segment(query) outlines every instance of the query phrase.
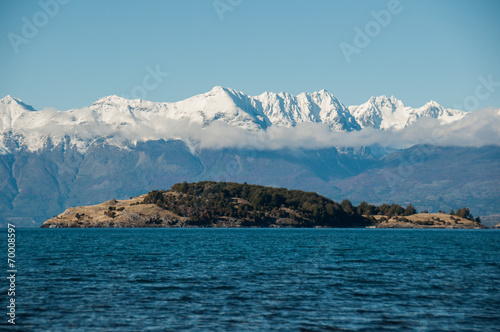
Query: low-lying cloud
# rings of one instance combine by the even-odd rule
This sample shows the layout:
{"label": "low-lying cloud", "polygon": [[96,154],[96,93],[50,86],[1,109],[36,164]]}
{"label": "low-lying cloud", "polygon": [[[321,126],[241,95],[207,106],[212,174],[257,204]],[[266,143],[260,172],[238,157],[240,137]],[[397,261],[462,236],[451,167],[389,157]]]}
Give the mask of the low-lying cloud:
{"label": "low-lying cloud", "polygon": [[362,146],[379,145],[384,147],[405,148],[419,144],[429,144],[443,146],[464,146],[475,147],[500,144],[500,109],[486,109],[473,112],[461,120],[447,124],[441,124],[439,120],[428,118],[419,119],[413,125],[402,130],[389,130],[381,131],[371,128],[366,128],[360,131],[344,132],[333,132],[326,124],[312,123],[303,123],[291,128],[273,126],[264,131],[251,132],[242,130],[221,122],[216,122],[207,127],[201,128],[188,125],[181,130],[172,127],[172,132],[176,132],[181,139],[190,138],[197,148],[247,148],[261,150],[275,150],[285,148],[322,148],[336,146],[357,147]]}
{"label": "low-lying cloud", "polygon": [[[39,128],[26,129],[26,143],[40,141],[42,137],[52,137],[57,141],[69,136],[70,141],[84,148],[90,143],[104,140],[121,146],[136,142],[166,139],[180,139],[187,143],[193,150],[204,149],[237,148],[259,150],[276,150],[286,148],[297,148],[314,149],[338,146],[351,147],[378,145],[383,147],[404,148],[419,144],[429,144],[443,146],[462,146],[475,147],[500,144],[500,109],[485,109],[472,112],[462,119],[448,124],[443,124],[438,120],[430,118],[422,118],[403,130],[389,130],[381,131],[370,128],[366,128],[360,131],[344,132],[332,131],[327,125],[318,123],[303,123],[291,128],[272,126],[266,130],[252,131],[244,130],[221,121],[215,121],[206,127],[185,119],[176,120],[165,118],[157,118],[152,121],[135,121],[111,124],[92,120],[86,123],[85,119],[92,119],[89,109],[79,111],[80,118],[60,123],[49,121]],[[68,117],[74,116],[68,113]]]}

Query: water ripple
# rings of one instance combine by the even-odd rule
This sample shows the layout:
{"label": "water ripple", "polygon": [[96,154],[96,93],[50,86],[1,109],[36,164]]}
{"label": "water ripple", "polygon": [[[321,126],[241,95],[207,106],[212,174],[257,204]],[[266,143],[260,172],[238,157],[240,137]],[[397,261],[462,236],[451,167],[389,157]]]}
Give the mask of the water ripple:
{"label": "water ripple", "polygon": [[12,330],[25,331],[205,331],[210,330],[253,331],[499,331],[500,313],[500,232],[479,230],[452,231],[417,230],[269,229],[19,229],[17,311],[19,324]]}

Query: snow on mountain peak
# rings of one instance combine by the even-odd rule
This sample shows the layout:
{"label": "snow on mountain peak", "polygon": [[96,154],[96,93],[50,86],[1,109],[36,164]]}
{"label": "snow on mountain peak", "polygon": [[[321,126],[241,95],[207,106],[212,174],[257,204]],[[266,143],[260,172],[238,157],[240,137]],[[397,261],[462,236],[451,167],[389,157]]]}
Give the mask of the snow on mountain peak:
{"label": "snow on mountain peak", "polygon": [[413,118],[431,117],[437,119],[443,123],[448,123],[453,122],[460,119],[464,117],[467,113],[463,111],[450,109],[446,109],[436,102],[432,100],[420,108],[416,109],[414,112]]}
{"label": "snow on mountain peak", "polygon": [[373,96],[370,98],[368,102],[378,107],[389,106],[393,108],[404,107],[404,105],[401,100],[399,100],[393,96],[387,97],[386,95],[383,95],[379,96]]}
{"label": "snow on mountain peak", "polygon": [[296,96],[283,92],[277,93],[267,92],[255,97],[251,97],[260,107],[263,113],[268,117],[271,124],[279,126],[292,127],[298,124],[306,122],[325,123],[334,130],[341,131],[348,131],[361,129],[357,124],[347,108],[330,93],[324,89],[318,92],[308,93],[302,93]]}
{"label": "snow on mountain peak", "polygon": [[446,124],[464,117],[465,113],[457,110],[445,109],[432,100],[419,108],[406,107],[401,101],[392,96],[388,97],[384,95],[370,98],[365,104],[347,107],[325,89],[310,93],[302,93],[296,96],[283,92],[277,93],[265,92],[257,96],[250,96],[232,89],[216,86],[209,91],[178,102],[168,103],[155,102],[139,99],[127,99],[116,95],[112,95],[101,98],[88,107],[61,112],[49,110],[30,112],[35,111],[32,107],[9,95],[0,100],[0,136],[12,132],[20,133],[26,137],[25,143],[32,149],[38,149],[46,137],[50,137],[54,144],[68,136],[73,137],[83,149],[94,141],[106,137],[130,136],[133,132],[137,140],[145,140],[163,138],[172,138],[170,127],[175,126],[176,121],[183,121],[205,127],[215,122],[222,122],[237,128],[251,131],[266,130],[269,126],[286,127],[293,127],[302,123],[322,123],[328,125],[333,131],[351,131],[369,127],[381,130],[405,128],[418,119],[424,117],[435,118]]}
{"label": "snow on mountain peak", "polygon": [[386,130],[391,129],[400,130],[413,124],[418,119],[424,117],[434,118],[444,123],[449,123],[461,119],[466,113],[457,110],[445,109],[435,101],[430,101],[421,107],[417,108],[406,107],[401,100],[396,99],[394,96],[389,97],[382,95],[383,96],[371,97],[366,103],[356,106],[350,106],[349,109],[356,119],[362,128],[371,127],[380,130]]}
{"label": "snow on mountain peak", "polygon": [[373,96],[366,102],[358,106],[351,106],[349,109],[359,124],[362,128],[371,127],[376,129],[383,130],[391,128],[398,129],[402,128],[406,125],[407,119],[405,115],[406,110],[402,102],[398,100],[393,96],[389,97],[383,95],[378,97]]}
{"label": "snow on mountain peak", "polygon": [[208,92],[204,94],[207,95],[216,95],[227,94],[231,92],[234,92],[234,90],[220,86],[215,86]]}
{"label": "snow on mountain peak", "polygon": [[[0,105],[6,105],[4,106],[13,105],[16,107],[21,108],[27,111],[35,111],[35,109],[31,106],[26,104],[20,99],[10,96],[12,95],[8,95],[1,99],[0,100]],[[5,108],[1,108],[5,111],[8,110]]]}
{"label": "snow on mountain peak", "polygon": [[[95,102],[92,104],[101,104],[105,103],[120,104],[124,104],[128,103],[133,100],[131,99],[129,99],[115,95],[111,95],[104,97],[100,98]],[[137,99],[135,100],[139,101],[142,99]]]}
{"label": "snow on mountain peak", "polygon": [[15,98],[10,95],[5,96],[4,98],[0,99],[0,103],[5,104],[19,101],[21,101]]}
{"label": "snow on mountain peak", "polygon": [[435,107],[441,107],[441,105],[439,105],[436,101],[432,100],[431,100],[424,105],[424,106]]}

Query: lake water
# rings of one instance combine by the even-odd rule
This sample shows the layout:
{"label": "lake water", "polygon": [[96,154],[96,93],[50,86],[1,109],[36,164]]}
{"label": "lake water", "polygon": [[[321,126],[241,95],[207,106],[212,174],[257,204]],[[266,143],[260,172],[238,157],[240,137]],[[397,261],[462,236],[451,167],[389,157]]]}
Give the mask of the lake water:
{"label": "lake water", "polygon": [[[8,330],[34,331],[268,331],[500,331],[500,230],[391,230],[369,229],[17,229],[16,326]],[[0,244],[6,255],[6,230]],[[2,327],[6,327],[7,314],[3,313]]]}

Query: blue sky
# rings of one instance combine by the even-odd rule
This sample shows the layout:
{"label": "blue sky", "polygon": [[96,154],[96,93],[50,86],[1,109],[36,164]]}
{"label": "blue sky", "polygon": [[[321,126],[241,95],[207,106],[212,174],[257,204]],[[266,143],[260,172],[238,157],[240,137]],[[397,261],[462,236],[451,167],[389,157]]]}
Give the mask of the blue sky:
{"label": "blue sky", "polygon": [[[37,108],[52,107],[63,110],[85,106],[106,95],[141,96],[153,101],[177,101],[208,90],[219,84],[254,96],[265,91],[297,93],[317,91],[325,88],[347,105],[363,103],[372,95],[394,95],[409,106],[417,107],[432,99],[447,107],[456,107],[469,110],[491,106],[500,108],[500,86],[485,86],[478,77],[500,83],[500,1],[420,0],[400,0],[397,6],[391,1],[329,1],[258,0],[100,1],[65,0],[66,4],[58,4],[57,13],[48,13],[55,7],[40,5],[53,3],[57,0],[25,1],[0,1],[0,96],[10,94]],[[356,27],[363,32],[371,28],[368,46],[358,42],[357,53],[350,54],[348,63],[340,44],[355,46]],[[394,9],[389,22],[383,26],[375,20],[372,11],[378,13]],[[169,75],[155,80],[147,72],[158,70]],[[36,23],[36,32],[30,31],[25,26]],[[483,86],[477,96],[477,85]]]}

